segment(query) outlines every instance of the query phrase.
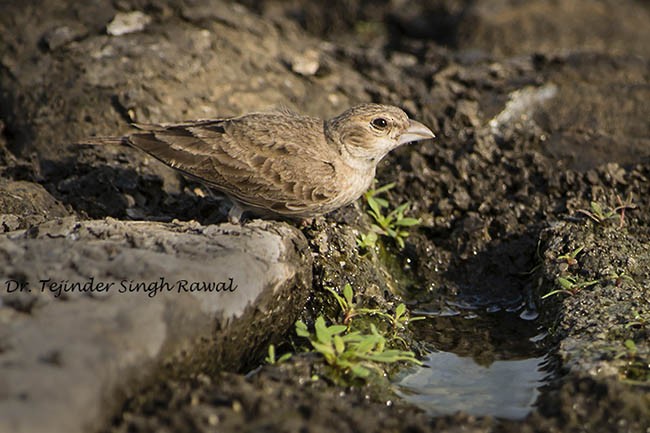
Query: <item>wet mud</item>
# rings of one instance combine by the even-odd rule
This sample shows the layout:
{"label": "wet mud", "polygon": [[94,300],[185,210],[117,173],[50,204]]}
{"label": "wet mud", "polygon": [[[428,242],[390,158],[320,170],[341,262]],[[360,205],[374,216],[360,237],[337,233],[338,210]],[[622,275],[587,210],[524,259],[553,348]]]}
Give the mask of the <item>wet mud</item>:
{"label": "wet mud", "polygon": [[[335,318],[338,307],[324,288],[353,285],[359,303],[392,311],[401,300],[426,319],[411,326],[410,341],[418,354],[449,353],[486,368],[500,361],[543,359],[543,372],[534,402],[522,416],[435,412],[399,397],[399,382],[407,370],[394,370],[389,377],[364,386],[345,387],[329,382],[316,355],[300,354],[279,365],[265,365],[262,359],[221,373],[195,371],[155,383],[127,399],[102,432],[198,431],[410,432],[441,431],[504,432],[650,432],[650,53],[648,48],[650,9],[644,1],[578,1],[571,8],[551,1],[503,1],[473,2],[434,0],[414,4],[399,2],[336,1],[327,6],[295,1],[244,2],[234,15],[153,1],[146,6],[159,21],[190,28],[217,22],[245,35],[242,45],[257,43],[256,22],[265,22],[270,33],[321,45],[322,71],[288,87],[290,103],[325,117],[340,104],[367,100],[398,105],[437,132],[437,140],[406,146],[390,154],[378,169],[377,184],[397,183],[387,196],[390,203],[411,202],[409,214],[422,220],[400,249],[388,239],[377,250],[361,251],[355,238],[372,224],[362,200],[301,228],[314,257],[313,292],[301,318],[310,323],[321,313]],[[1,200],[0,230],[9,231],[68,214],[93,218],[197,220],[204,224],[226,221],[223,200],[130,150],[86,146],[66,147],[63,157],[55,157],[54,143],[71,142],[72,131],[57,123],[51,133],[34,134],[36,121],[60,121],[54,116],[23,118],[14,115],[38,99],[5,90],[1,99],[4,127],[0,153],[3,192],[22,197],[21,202]],[[132,108],[140,118],[167,113],[142,86],[140,95],[113,94],[106,85],[106,95],[79,93],[81,107],[108,97],[107,112],[81,124],[84,133],[124,130]],[[215,99],[232,111],[256,101],[243,90],[239,99],[216,95]],[[249,66],[251,77],[264,71],[268,83],[276,83],[277,66],[262,63]],[[293,351],[294,329],[288,329],[278,350]],[[5,57],[3,83],[12,82],[16,69]],[[86,22],[76,39],[98,30],[96,23]],[[180,113],[196,114],[186,96]],[[273,46],[274,50],[292,54],[296,47]],[[259,103],[274,101],[274,95],[262,94]],[[3,36],[14,24],[4,21]],[[12,50],[23,43],[12,39]]]}

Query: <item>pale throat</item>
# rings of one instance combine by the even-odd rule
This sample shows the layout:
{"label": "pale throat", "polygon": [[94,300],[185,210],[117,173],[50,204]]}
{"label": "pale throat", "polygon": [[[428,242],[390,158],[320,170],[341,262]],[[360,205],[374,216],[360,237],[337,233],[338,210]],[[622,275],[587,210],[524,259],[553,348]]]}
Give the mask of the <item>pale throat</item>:
{"label": "pale throat", "polygon": [[343,144],[340,148],[340,154],[347,165],[357,170],[374,170],[377,165],[387,154],[394,147],[392,142],[386,142],[373,148],[369,148]]}

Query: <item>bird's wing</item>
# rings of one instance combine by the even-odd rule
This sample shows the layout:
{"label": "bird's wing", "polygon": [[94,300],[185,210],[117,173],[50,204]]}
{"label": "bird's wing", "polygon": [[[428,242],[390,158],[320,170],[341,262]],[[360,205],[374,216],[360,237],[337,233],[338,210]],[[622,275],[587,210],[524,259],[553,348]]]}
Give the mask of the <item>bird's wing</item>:
{"label": "bird's wing", "polygon": [[278,213],[298,215],[308,213],[329,202],[338,192],[334,180],[336,173],[336,152],[326,143],[321,120],[306,117],[288,116],[282,112],[244,116],[237,118],[164,125],[135,125],[144,132],[131,135],[129,139],[130,144],[145,151],[165,163],[218,189],[251,206],[265,208]]}

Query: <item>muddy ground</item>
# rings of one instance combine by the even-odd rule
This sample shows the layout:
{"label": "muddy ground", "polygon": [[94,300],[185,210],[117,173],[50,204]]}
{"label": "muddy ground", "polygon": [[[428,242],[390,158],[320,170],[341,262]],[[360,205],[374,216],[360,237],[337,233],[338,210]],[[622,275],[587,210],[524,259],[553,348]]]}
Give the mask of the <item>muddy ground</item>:
{"label": "muddy ground", "polygon": [[[360,252],[354,237],[370,228],[363,201],[319,219],[303,230],[314,255],[314,291],[302,318],[308,322],[323,311],[333,317],[335,309],[323,288],[352,284],[361,302],[391,309],[401,295],[413,308],[434,309],[451,300],[505,308],[515,302],[540,314],[534,323],[548,333],[542,348],[550,353],[552,378],[544,388],[533,412],[521,422],[458,414],[433,418],[400,400],[383,384],[341,388],[324,379],[311,380],[323,367],[317,356],[299,355],[278,366],[262,366],[262,360],[216,374],[197,371],[156,384],[129,398],[102,430],[106,432],[188,431],[420,432],[425,431],[526,432],[650,432],[650,99],[650,8],[644,1],[577,1],[568,6],[551,1],[433,1],[413,2],[335,1],[325,7],[293,1],[247,2],[232,12],[196,12],[193,5],[158,2],[114,2],[115,10],[144,9],[160,22],[167,42],[174,40],[174,26],[204,28],[217,21],[242,40],[295,41],[296,47],[273,46],[280,53],[300,51],[302,38],[321,49],[321,72],[300,79],[300,87],[288,86],[288,103],[323,117],[336,112],[337,104],[371,101],[400,105],[436,132],[437,140],[397,149],[379,166],[378,184],[397,183],[388,196],[390,203],[412,202],[410,214],[423,219],[401,250],[387,239],[381,251]],[[119,79],[89,97],[71,83],[76,98],[56,112],[50,95],[21,93],[20,66],[6,49],[3,58],[3,143],[0,154],[2,174],[8,194],[21,187],[24,207],[17,209],[3,197],[4,231],[71,213],[87,217],[196,219],[205,224],[225,220],[221,200],[196,194],[197,185],[144,161],[130,150],[67,146],[75,134],[60,123],[68,120],[86,134],[124,131],[129,117],[194,116],[196,106],[188,95],[175,111],[145,94],[112,93]],[[486,338],[438,342],[443,349],[460,348],[476,356],[494,351],[498,342],[485,329]],[[102,33],[101,14],[82,16],[83,26],[66,43]],[[3,37],[15,54],[38,38],[9,36],[18,20],[3,22]],[[255,90],[236,100],[214,98],[229,111],[255,104]],[[278,102],[280,81],[269,79],[259,105]],[[92,104],[108,97],[107,110],[98,118],[72,103]],[[250,73],[281,74],[274,64],[251,63]],[[19,115],[41,100],[47,104],[31,118]],[[41,39],[36,50],[50,51],[56,39]],[[288,329],[282,350],[291,349],[293,330]],[[73,47],[55,56],[81,56]],[[145,38],[159,37],[159,28],[143,32]],[[23,67],[28,71],[49,66],[45,62]],[[57,145],[72,158],[57,158]],[[565,291],[541,300],[542,295],[557,289]],[[55,69],[57,79],[74,72]],[[604,209],[600,216],[590,203],[597,202]],[[265,23],[266,37],[254,23]],[[173,89],[164,97],[176,101]]]}

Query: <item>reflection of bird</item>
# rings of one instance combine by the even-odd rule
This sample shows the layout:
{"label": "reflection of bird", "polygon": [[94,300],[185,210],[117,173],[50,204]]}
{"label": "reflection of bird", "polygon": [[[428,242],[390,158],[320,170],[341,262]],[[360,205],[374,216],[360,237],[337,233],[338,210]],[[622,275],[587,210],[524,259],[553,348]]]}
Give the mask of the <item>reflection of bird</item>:
{"label": "reflection of bird", "polygon": [[361,104],[327,121],[282,110],[264,113],[253,113],[231,118],[162,125],[135,124],[142,132],[123,137],[122,141],[142,150],[174,168],[226,194],[234,202],[229,214],[231,221],[239,221],[245,210],[264,216],[277,216],[302,219],[324,214],[351,203],[367,190],[373,180],[378,162],[391,150],[405,143],[434,137],[433,133],[423,124],[409,119],[404,111],[396,107],[374,104]]}

